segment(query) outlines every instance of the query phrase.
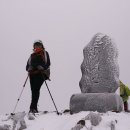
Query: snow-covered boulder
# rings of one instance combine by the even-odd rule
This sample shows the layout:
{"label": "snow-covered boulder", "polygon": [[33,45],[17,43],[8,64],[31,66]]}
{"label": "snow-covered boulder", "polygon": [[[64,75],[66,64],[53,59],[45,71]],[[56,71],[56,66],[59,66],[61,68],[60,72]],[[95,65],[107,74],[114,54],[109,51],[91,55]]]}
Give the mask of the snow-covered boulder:
{"label": "snow-covered boulder", "polygon": [[86,120],[90,120],[91,124],[94,126],[100,125],[98,124],[101,122],[102,118],[100,114],[101,113],[97,113],[91,112],[84,118],[82,119]]}
{"label": "snow-covered boulder", "polygon": [[10,130],[10,127],[12,126],[5,124],[4,125],[0,125],[0,130]]}
{"label": "snow-covered boulder", "polygon": [[72,113],[77,113],[81,111],[96,111],[100,112],[115,111],[120,111],[118,112],[122,111],[123,107],[123,103],[122,98],[118,95],[114,93],[83,93],[79,94],[76,94],[72,95],[71,99],[70,100],[70,109]]}
{"label": "snow-covered boulder", "polygon": [[16,113],[13,115],[11,115],[11,119],[13,120],[13,126],[12,130],[15,130],[17,127],[17,130],[22,130],[26,128],[27,128],[26,123],[24,119],[25,115],[26,115],[25,110],[24,112],[20,112]]}
{"label": "snow-covered boulder", "polygon": [[110,92],[115,92],[119,86],[119,69],[117,61],[118,53],[116,46],[112,39],[108,36],[104,34],[100,33],[97,33],[92,39],[85,47],[83,51],[84,57],[84,59],[81,65],[82,77],[79,83],[80,87],[82,93],[102,93],[107,92],[112,93]]}

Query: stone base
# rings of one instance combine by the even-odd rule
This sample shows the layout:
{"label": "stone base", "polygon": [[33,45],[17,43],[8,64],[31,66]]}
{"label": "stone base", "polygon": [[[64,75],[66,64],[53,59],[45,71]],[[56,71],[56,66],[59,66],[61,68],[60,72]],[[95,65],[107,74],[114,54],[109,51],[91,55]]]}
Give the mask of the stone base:
{"label": "stone base", "polygon": [[123,110],[123,103],[122,98],[118,95],[114,93],[83,93],[81,94],[76,94],[72,95],[71,99],[70,100],[70,109],[72,113],[77,113],[81,111],[96,111],[100,112],[115,111],[119,111],[119,112]]}

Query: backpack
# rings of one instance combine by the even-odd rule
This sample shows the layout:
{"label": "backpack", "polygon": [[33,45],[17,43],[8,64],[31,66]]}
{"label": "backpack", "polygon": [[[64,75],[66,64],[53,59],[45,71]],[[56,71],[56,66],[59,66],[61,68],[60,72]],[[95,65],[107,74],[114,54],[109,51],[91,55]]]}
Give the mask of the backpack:
{"label": "backpack", "polygon": [[[50,67],[43,71],[44,75],[45,73],[45,78],[46,80],[50,80]],[[47,55],[45,50],[44,49],[45,60],[45,64],[47,64]]]}
{"label": "backpack", "polygon": [[50,80],[50,68],[47,69],[43,71],[43,72],[45,79],[46,80]]}
{"label": "backpack", "polygon": [[[33,66],[34,69],[34,71],[32,72],[33,75],[35,73],[36,74],[36,73],[39,73],[39,71],[36,68],[37,68],[37,67],[39,64],[42,64],[43,60],[41,56],[42,56],[36,53],[31,54],[31,60],[30,60],[30,64]],[[44,71],[42,71],[42,73],[45,79],[45,80],[50,80],[49,78],[50,78],[50,67],[48,67],[47,69],[44,70]],[[45,54],[45,61],[44,62],[45,62],[45,66],[47,64],[47,54],[46,54],[46,51],[44,50],[44,54]],[[36,69],[36,70],[35,70]]]}

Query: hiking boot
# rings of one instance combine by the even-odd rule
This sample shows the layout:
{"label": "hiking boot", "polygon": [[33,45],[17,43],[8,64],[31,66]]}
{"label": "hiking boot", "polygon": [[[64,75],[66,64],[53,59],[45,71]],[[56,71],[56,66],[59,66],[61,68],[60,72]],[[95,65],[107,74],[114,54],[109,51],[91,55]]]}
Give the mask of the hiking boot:
{"label": "hiking boot", "polygon": [[29,113],[38,113],[38,110],[34,109],[30,109]]}

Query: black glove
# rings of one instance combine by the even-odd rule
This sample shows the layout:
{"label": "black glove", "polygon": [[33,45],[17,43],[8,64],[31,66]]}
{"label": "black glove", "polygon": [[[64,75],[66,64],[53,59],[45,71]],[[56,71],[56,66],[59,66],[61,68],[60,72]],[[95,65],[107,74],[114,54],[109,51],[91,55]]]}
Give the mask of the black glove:
{"label": "black glove", "polygon": [[40,65],[38,65],[37,68],[38,70],[43,71],[44,69],[45,68]]}
{"label": "black glove", "polygon": [[29,72],[33,70],[33,67],[31,66],[30,65],[27,71]]}

